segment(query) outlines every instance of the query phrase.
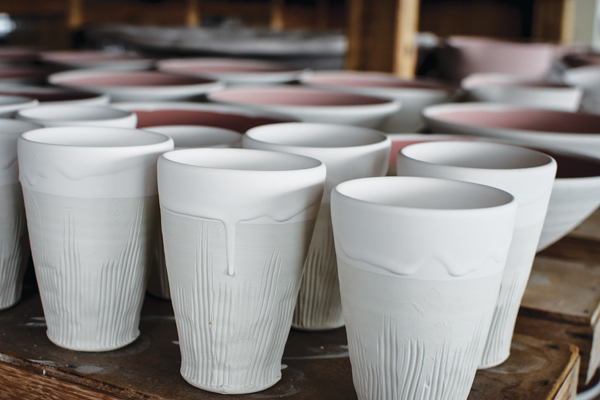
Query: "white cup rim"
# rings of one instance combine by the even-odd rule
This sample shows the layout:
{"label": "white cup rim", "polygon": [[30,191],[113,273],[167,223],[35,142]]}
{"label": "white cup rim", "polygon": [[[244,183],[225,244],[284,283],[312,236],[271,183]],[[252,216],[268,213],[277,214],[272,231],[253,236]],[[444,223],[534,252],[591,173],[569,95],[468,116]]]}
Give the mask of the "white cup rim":
{"label": "white cup rim", "polygon": [[26,132],[21,135],[22,140],[43,145],[52,146],[78,148],[126,148],[148,146],[159,144],[172,140],[171,138],[165,135],[158,133],[137,129],[110,127],[71,126],[67,127],[53,127],[36,129]]}

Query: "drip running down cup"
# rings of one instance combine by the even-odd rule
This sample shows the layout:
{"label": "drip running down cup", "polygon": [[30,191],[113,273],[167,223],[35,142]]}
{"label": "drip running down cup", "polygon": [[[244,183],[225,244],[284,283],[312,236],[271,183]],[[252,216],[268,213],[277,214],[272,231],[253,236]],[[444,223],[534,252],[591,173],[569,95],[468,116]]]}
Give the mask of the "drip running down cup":
{"label": "drip running down cup", "polygon": [[[173,126],[159,126],[147,128],[148,131],[164,134],[171,137],[174,141],[175,149],[197,148],[204,147],[215,147],[236,148],[241,147],[242,134],[231,130],[207,126],[193,126],[175,125]],[[162,231],[159,231],[159,235],[152,262],[148,284],[148,292],[155,296],[167,300],[171,298],[165,261]]]}
{"label": "drip running down cup", "polygon": [[17,140],[22,133],[31,130],[41,128],[41,126],[27,122],[8,119],[0,119],[0,151],[2,162],[0,170],[0,222],[0,246],[3,250],[0,254],[0,310],[8,308],[18,303],[21,297],[23,279],[30,252],[22,190],[18,179],[17,150]]}
{"label": "drip running down cup", "polygon": [[159,218],[156,165],[159,154],[173,149],[173,140],[164,135],[133,129],[94,127],[56,127],[33,130],[25,133],[19,138],[18,147],[19,176],[23,189],[33,259],[50,340],[58,346],[77,351],[106,351],[120,348],[134,341],[139,335],[138,327],[147,278],[148,265],[157,234]]}
{"label": "drip running down cup", "polygon": [[517,212],[513,238],[502,280],[502,284],[494,316],[481,362],[479,368],[488,368],[501,364],[508,358],[516,319],[522,297],[526,287],[544,222],[557,168],[555,160],[548,155],[532,150],[504,144],[469,141],[455,141],[451,142],[427,142],[409,145],[400,150],[397,156],[397,175],[402,176],[418,176],[451,179],[488,185],[510,192],[517,200]]}
{"label": "drip running down cup", "polygon": [[480,360],[487,332],[490,326],[512,235],[516,208],[513,196],[496,188],[464,182],[420,177],[381,177],[347,181],[337,186],[332,193],[332,216],[342,299],[353,380],[359,400],[418,399],[441,400],[467,398]]}
{"label": "drip running down cup", "polygon": [[131,112],[104,106],[72,105],[70,104],[62,105],[53,104],[51,105],[43,105],[18,111],[15,118],[28,121],[47,127],[70,126],[97,126],[123,128],[135,128],[137,123],[137,115]]}
{"label": "drip running down cup", "polygon": [[245,149],[207,149],[174,150],[161,156],[158,163],[158,179],[166,262],[182,357],[181,374],[186,381],[199,388],[218,393],[247,393],[260,391],[272,386],[281,378],[281,359],[290,327],[304,265],[323,191],[325,167],[320,161],[296,155]]}
{"label": "drip running down cup", "polygon": [[307,123],[288,123],[267,125],[251,129],[243,137],[243,147],[297,154],[318,159],[324,163],[327,169],[325,189],[306,263],[292,324],[294,328],[306,330],[322,330],[339,328],[344,325],[342,312],[336,259],[331,221],[330,200],[331,190],[339,183],[353,179],[386,175],[391,142],[383,133],[371,129],[344,125]]}

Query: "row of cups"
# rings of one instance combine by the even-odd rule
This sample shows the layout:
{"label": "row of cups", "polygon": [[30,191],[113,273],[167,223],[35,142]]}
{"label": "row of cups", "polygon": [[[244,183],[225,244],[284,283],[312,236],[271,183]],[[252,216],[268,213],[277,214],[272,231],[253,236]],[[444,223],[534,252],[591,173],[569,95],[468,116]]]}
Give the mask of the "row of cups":
{"label": "row of cups", "polygon": [[243,148],[174,149],[173,139],[158,132],[114,127],[52,127],[37,129],[30,122],[5,120],[14,133],[3,135],[11,152],[3,183],[7,229],[3,247],[17,250],[5,264],[14,263],[11,286],[19,286],[29,237],[50,340],[61,347],[82,351],[107,351],[127,345],[138,336],[139,315],[151,263],[159,264],[164,243],[164,264],[176,318],[182,357],[181,375],[194,386],[219,393],[247,393],[269,388],[281,378],[281,358],[290,325],[302,329],[328,329],[346,325],[355,386],[361,399],[388,398],[410,385],[416,389],[411,399],[437,392],[433,398],[448,398],[450,387],[457,399],[467,397],[476,369],[500,364],[508,357],[514,321],[536,249],[556,170],[556,161],[540,152],[504,144],[467,141],[417,143],[405,147],[397,155],[397,177],[385,177],[392,143],[383,133],[366,128],[329,124],[293,123],[267,125],[250,129],[242,139]]}

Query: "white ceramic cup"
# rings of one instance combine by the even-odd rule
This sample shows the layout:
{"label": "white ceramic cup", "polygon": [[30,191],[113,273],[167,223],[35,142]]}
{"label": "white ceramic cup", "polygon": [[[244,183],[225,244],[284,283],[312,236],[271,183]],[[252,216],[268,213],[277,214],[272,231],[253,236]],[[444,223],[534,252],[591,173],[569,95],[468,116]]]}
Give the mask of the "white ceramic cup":
{"label": "white ceramic cup", "polygon": [[[171,137],[174,141],[175,149],[179,149],[209,147],[214,147],[237,148],[241,147],[242,134],[231,130],[207,126],[177,126],[159,126],[148,128],[146,130],[163,134]],[[171,299],[167,272],[165,262],[162,231],[159,231],[159,235],[153,258],[148,284],[148,292],[155,296],[167,300]]]}
{"label": "white ceramic cup", "polygon": [[308,330],[322,330],[339,328],[344,325],[340,298],[336,259],[331,221],[330,196],[331,191],[337,184],[352,179],[386,175],[391,142],[383,133],[371,129],[344,125],[308,123],[285,123],[261,126],[249,130],[243,138],[243,147],[297,154],[315,158],[323,162],[327,168],[327,178],[325,184],[325,190],[307,260],[292,324],[294,328]]}
{"label": "white ceramic cup", "polygon": [[502,363],[508,358],[516,319],[522,297],[525,290],[546,214],[557,166],[553,158],[545,154],[532,150],[504,144],[472,141],[454,141],[450,142],[427,142],[410,145],[400,150],[397,157],[397,175],[402,176],[424,176],[460,180],[492,186],[510,192],[517,200],[517,213],[512,243],[502,280],[502,284],[494,317],[480,365],[481,368],[489,368]]}
{"label": "white ceramic cup", "polygon": [[27,122],[10,119],[0,119],[0,158],[2,162],[0,166],[0,222],[0,246],[3,250],[0,254],[0,310],[13,306],[20,300],[21,296],[23,278],[30,252],[22,190],[18,177],[19,173],[17,162],[17,140],[22,133],[31,130],[41,128],[41,126]]}
{"label": "white ceramic cup", "polygon": [[181,375],[192,385],[209,391],[221,393],[246,393],[259,391],[274,385],[281,377],[281,359],[290,327],[304,264],[322,195],[325,167],[320,161],[296,155],[245,149],[207,149],[174,150],[161,156],[158,163],[158,176],[165,254],[182,358]]}
{"label": "white ceramic cup", "polygon": [[55,127],[28,131],[19,138],[18,147],[20,178],[23,189],[32,253],[46,321],[48,338],[58,346],[78,351],[105,351],[120,348],[134,341],[139,335],[139,318],[146,285],[148,265],[157,234],[159,215],[156,176],[156,164],[159,154],[173,149],[173,140],[161,134],[132,129],[97,127]]}
{"label": "white ceramic cup", "polygon": [[481,357],[487,331],[490,325],[513,230],[516,206],[513,196],[496,188],[464,182],[420,177],[382,177],[346,181],[332,191],[332,216],[344,315],[354,385],[360,400],[417,399],[443,400],[467,398]]}
{"label": "white ceramic cup", "polygon": [[6,95],[0,95],[0,118],[10,118],[14,117],[17,111],[20,110],[37,106],[39,104],[38,100],[29,97]]}
{"label": "white ceramic cup", "polygon": [[125,128],[135,128],[137,123],[137,116],[132,112],[104,106],[73,105],[69,104],[65,105],[55,104],[50,105],[43,105],[18,111],[16,117],[18,119],[32,122],[47,127],[72,126],[95,126]]}

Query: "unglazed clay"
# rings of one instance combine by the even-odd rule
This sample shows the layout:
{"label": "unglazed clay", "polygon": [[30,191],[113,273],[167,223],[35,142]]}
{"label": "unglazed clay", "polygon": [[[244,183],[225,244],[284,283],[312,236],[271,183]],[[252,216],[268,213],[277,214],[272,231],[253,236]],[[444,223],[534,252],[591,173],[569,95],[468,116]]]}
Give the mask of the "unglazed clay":
{"label": "unglazed clay", "polygon": [[331,91],[306,87],[289,85],[251,86],[228,88],[218,92],[212,93],[207,96],[212,102],[240,105],[255,109],[270,111],[285,114],[304,122],[325,123],[337,123],[376,128],[381,126],[395,113],[399,110],[401,105],[398,101],[384,98],[356,94]]}
{"label": "unglazed clay", "polygon": [[325,166],[317,160],[295,155],[244,149],[189,149],[166,153],[159,158],[158,177],[166,261],[182,356],[181,374],[190,384],[203,389],[220,393],[246,393],[259,391],[274,385],[281,377],[281,359],[290,326],[303,268],[320,202],[325,178]]}
{"label": "unglazed clay", "polygon": [[385,177],[353,180],[337,185],[332,194],[332,216],[342,300],[354,384],[360,400],[414,399],[441,400],[453,399],[464,400],[468,396],[489,328],[512,235],[516,208],[514,199],[510,194],[494,188],[457,181],[412,177]]}
{"label": "unglazed clay", "polygon": [[23,188],[32,252],[50,341],[59,346],[78,351],[106,351],[122,347],[137,339],[139,319],[147,277],[149,257],[156,239],[158,224],[158,210],[156,172],[156,162],[158,155],[173,148],[173,140],[160,134],[130,129],[95,127],[58,127],[29,131],[19,138],[18,148],[20,179]]}
{"label": "unglazed clay", "polygon": [[324,194],[307,259],[292,326],[299,329],[314,330],[334,329],[344,325],[343,320],[337,275],[337,268],[330,213],[330,192],[337,184],[352,179],[385,175],[390,149],[390,141],[384,134],[370,129],[343,125],[307,123],[288,123],[267,125],[249,130],[243,138],[243,147],[298,154],[318,159],[327,166],[327,175]]}
{"label": "unglazed clay", "polygon": [[[242,134],[235,131],[213,127],[176,125],[177,126],[160,126],[148,128],[147,130],[163,134],[171,137],[174,141],[175,149],[180,149],[206,147],[241,147]],[[170,299],[170,292],[165,262],[162,232],[162,229],[159,233],[158,242],[152,260],[152,264],[148,284],[148,292],[158,297],[165,299]]]}
{"label": "unglazed clay", "polygon": [[0,246],[2,250],[0,254],[0,310],[13,306],[21,299],[22,282],[30,252],[21,186],[18,179],[17,150],[17,141],[20,134],[27,131],[40,128],[40,126],[32,123],[5,119],[0,119],[0,158],[3,162],[0,166],[0,222]]}
{"label": "unglazed clay", "polygon": [[503,144],[472,141],[453,141],[451,142],[429,142],[410,145],[400,150],[397,157],[397,174],[401,176],[419,176],[452,179],[483,184],[499,188],[512,194],[517,200],[517,211],[512,242],[502,280],[502,284],[494,316],[480,365],[481,368],[488,368],[504,362],[509,356],[511,340],[520,303],[528,280],[547,209],[557,167],[555,161],[548,155],[528,149]]}
{"label": "unglazed clay", "polygon": [[104,106],[75,105],[69,104],[66,105],[56,104],[50,105],[43,105],[18,111],[16,117],[18,119],[32,122],[47,127],[70,126],[98,126],[124,128],[135,128],[137,123],[137,116],[131,112]]}
{"label": "unglazed clay", "polygon": [[320,71],[318,72],[304,74],[301,81],[305,85],[319,88],[367,95],[393,99],[401,103],[401,108],[387,120],[388,121],[380,128],[387,133],[417,132],[424,127],[424,121],[421,115],[423,108],[430,105],[449,102],[458,89],[444,84],[425,80],[406,80],[391,74],[356,71]]}

